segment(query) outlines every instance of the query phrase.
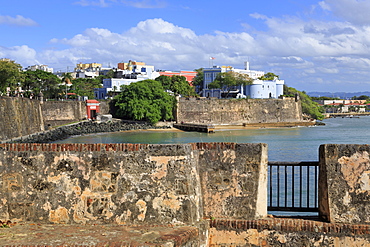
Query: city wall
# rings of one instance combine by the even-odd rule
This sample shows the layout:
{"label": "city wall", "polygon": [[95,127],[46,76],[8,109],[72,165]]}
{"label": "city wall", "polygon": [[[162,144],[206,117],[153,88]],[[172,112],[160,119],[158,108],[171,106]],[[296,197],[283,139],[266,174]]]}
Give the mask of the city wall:
{"label": "city wall", "polygon": [[0,96],[0,140],[7,140],[36,133],[41,132],[51,127],[74,122],[82,120],[86,118],[86,107],[84,102],[78,101],[40,101],[35,99],[31,99],[18,97],[12,97]]}
{"label": "city wall", "polygon": [[277,124],[281,123],[285,124],[294,123],[303,123],[301,101],[294,98],[274,99],[227,99],[205,98],[180,98],[179,101],[177,111],[177,122],[204,124],[227,125],[269,124]]}
{"label": "city wall", "polygon": [[41,103],[42,114],[44,121],[44,126],[52,126],[50,127],[66,124],[73,122],[80,121],[86,118],[86,106],[85,102],[81,101],[46,101]]}
{"label": "city wall", "polygon": [[154,225],[174,224],[197,227],[200,235],[195,234],[189,241],[194,244],[186,246],[368,246],[370,242],[370,221],[368,215],[370,204],[370,145],[347,145],[327,144],[320,146],[319,165],[319,207],[321,220],[314,220],[272,217],[267,216],[267,144],[207,143],[188,144],[0,144],[0,221],[8,220],[22,222],[65,224],[85,224]]}

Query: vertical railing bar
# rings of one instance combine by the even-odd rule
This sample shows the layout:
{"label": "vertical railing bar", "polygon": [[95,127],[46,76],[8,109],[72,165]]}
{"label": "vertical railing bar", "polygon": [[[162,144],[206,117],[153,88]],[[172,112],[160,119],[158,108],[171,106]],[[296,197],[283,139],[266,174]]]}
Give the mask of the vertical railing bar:
{"label": "vertical railing bar", "polygon": [[306,191],[307,197],[307,208],[308,208],[310,207],[309,202],[310,194],[309,196],[310,192],[309,194],[310,188],[309,190],[310,186],[310,178],[309,180],[310,176],[309,174],[310,172],[310,166],[307,166],[307,193]]}
{"label": "vertical railing bar", "polygon": [[317,176],[318,166],[315,166],[315,189],[314,193],[315,198],[314,200],[315,202],[314,206],[317,207],[318,207],[318,194],[317,196],[318,190],[318,180]]}
{"label": "vertical railing bar", "polygon": [[270,204],[268,205],[272,206],[273,205],[272,200],[273,196],[272,198],[273,191],[272,180],[273,166],[269,166],[269,170],[270,174],[269,173],[270,177],[269,175],[270,185]]}
{"label": "vertical railing bar", "polygon": [[299,181],[300,179],[299,186],[300,186],[299,193],[300,200],[299,201],[300,209],[302,206],[302,166],[300,166],[300,176]]}
{"label": "vertical railing bar", "polygon": [[285,191],[284,197],[285,199],[285,207],[287,207],[287,184],[288,186],[287,179],[287,165],[283,166],[285,167],[285,189],[284,187]]}
{"label": "vertical railing bar", "polygon": [[295,187],[294,180],[294,166],[292,166],[292,205],[293,209],[295,206],[295,202],[294,187]]}
{"label": "vertical railing bar", "polygon": [[280,165],[277,165],[277,207],[280,207]]}

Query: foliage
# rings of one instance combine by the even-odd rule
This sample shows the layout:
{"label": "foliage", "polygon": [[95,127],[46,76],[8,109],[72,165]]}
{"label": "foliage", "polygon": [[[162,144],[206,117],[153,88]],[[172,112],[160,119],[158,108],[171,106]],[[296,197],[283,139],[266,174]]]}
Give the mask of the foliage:
{"label": "foliage", "polygon": [[271,81],[275,79],[275,78],[279,78],[279,76],[274,74],[275,73],[269,72],[265,74],[259,78],[258,79],[262,80],[266,80]]}
{"label": "foliage", "polygon": [[338,100],[341,98],[337,97],[331,97],[325,96],[322,96],[318,97],[311,97],[312,100]]}
{"label": "foliage", "polygon": [[312,100],[311,97],[304,93],[294,88],[284,85],[284,95],[291,96],[293,96],[298,93],[301,100],[302,110],[303,113],[308,115],[315,119],[321,120],[324,119],[324,108],[317,103]]}
{"label": "foliage", "polygon": [[358,97],[354,96],[350,99],[355,100],[363,100],[370,101],[370,97],[366,95],[362,95],[360,96],[356,96]]}
{"label": "foliage", "polygon": [[49,72],[44,71],[40,70],[30,71],[31,70],[24,72],[25,76],[25,79],[22,85],[23,90],[30,92],[32,92],[36,95],[40,93],[41,92],[43,93],[45,98],[56,98],[61,95],[61,90],[59,87],[61,80],[55,75]]}
{"label": "foliage", "polygon": [[13,61],[0,61],[0,93],[5,93],[7,87],[10,87],[10,90],[13,92],[18,85],[23,81],[23,74],[21,71],[22,67],[18,64]]}
{"label": "foliage", "polygon": [[102,86],[101,80],[97,78],[79,78],[72,80],[72,85],[69,92],[71,93],[75,93],[77,95],[82,96],[86,96],[90,99],[94,98],[95,97],[94,92],[94,88],[101,88]]}
{"label": "foliage", "polygon": [[114,98],[115,104],[118,108],[117,114],[121,117],[136,120],[141,120],[148,121],[153,124],[161,120],[169,120],[173,118],[172,110],[175,102],[175,98],[167,93],[165,91],[161,83],[154,80],[144,80],[138,82],[132,83],[129,85],[125,85],[121,87],[121,93]]}
{"label": "foliage", "polygon": [[202,68],[198,68],[200,69],[196,69],[197,74],[193,79],[192,84],[197,88],[197,92],[201,92],[199,91],[203,90],[204,74],[204,69]]}
{"label": "foliage", "polygon": [[253,80],[246,74],[237,73],[232,71],[227,71],[229,72],[224,72],[218,73],[214,81],[207,86],[211,89],[215,89],[219,88],[225,91],[227,91],[227,96],[231,90],[236,89],[237,86],[251,84]]}
{"label": "foliage", "polygon": [[186,81],[186,77],[177,75],[170,76],[166,76],[162,75],[155,79],[156,81],[161,82],[162,85],[165,90],[168,90],[172,92],[176,95],[189,96],[194,96],[196,95],[193,87],[189,85],[190,84]]}

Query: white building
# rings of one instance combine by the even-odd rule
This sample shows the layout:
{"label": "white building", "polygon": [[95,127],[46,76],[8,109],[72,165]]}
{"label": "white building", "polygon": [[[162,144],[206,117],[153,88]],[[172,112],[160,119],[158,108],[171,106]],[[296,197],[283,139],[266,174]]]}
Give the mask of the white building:
{"label": "white building", "polygon": [[26,70],[31,71],[41,70],[47,72],[53,73],[53,68],[49,68],[48,65],[34,65],[32,66],[28,66],[26,69]]}
{"label": "white building", "polygon": [[271,81],[262,80],[258,79],[266,74],[262,71],[250,70],[249,66],[249,62],[245,62],[245,69],[236,69],[230,66],[223,66],[221,67],[215,66],[212,68],[205,68],[204,71],[203,89],[200,96],[207,97],[212,97],[221,98],[223,93],[222,89],[209,89],[207,86],[215,80],[218,73],[232,71],[237,73],[244,74],[248,75],[253,81],[251,85],[242,86],[238,86],[234,88],[230,91],[230,95],[235,95],[235,97],[244,98],[277,98],[283,94],[283,90],[284,80],[275,79]]}
{"label": "white building", "polygon": [[101,88],[95,88],[94,90],[95,98],[98,99],[107,99],[112,97],[120,92],[122,84],[123,85],[130,85],[131,83],[140,81],[148,79],[154,79],[160,76],[161,75],[157,72],[150,69],[146,69],[146,72],[142,72],[141,74],[131,73],[128,71],[117,71],[123,73],[119,73],[117,74],[121,74],[120,78],[113,78],[103,79],[103,87]]}

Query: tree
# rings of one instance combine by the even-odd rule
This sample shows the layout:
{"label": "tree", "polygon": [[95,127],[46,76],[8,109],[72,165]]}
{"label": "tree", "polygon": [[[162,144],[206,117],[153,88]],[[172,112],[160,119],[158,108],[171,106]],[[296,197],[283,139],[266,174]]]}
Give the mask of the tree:
{"label": "tree", "polygon": [[196,95],[193,87],[189,85],[189,84],[184,76],[175,75],[171,76],[166,76],[162,75],[158,77],[154,80],[161,82],[162,85],[165,90],[168,90],[172,92],[176,95],[189,96],[194,96]]}
{"label": "tree", "polygon": [[196,88],[196,92],[198,93],[203,90],[204,75],[204,71],[203,68],[198,68],[200,69],[196,69],[197,75],[193,78],[192,83]]}
{"label": "tree", "polygon": [[174,97],[166,93],[161,83],[154,80],[145,80],[121,86],[121,93],[114,98],[115,106],[118,107],[117,115],[123,118],[135,120],[143,120],[154,124],[160,120],[169,120],[173,118],[173,110],[175,101]]}
{"label": "tree", "polygon": [[312,100],[311,97],[304,93],[297,90],[297,89],[284,85],[284,95],[293,96],[298,93],[301,100],[302,109],[302,113],[306,114],[315,119],[321,120],[325,118],[324,117],[323,113],[325,112],[324,108],[317,103]]}
{"label": "tree", "polygon": [[262,80],[266,80],[271,81],[275,79],[275,78],[279,78],[279,76],[274,74],[275,73],[269,72],[265,74],[259,78],[258,79]]}
{"label": "tree", "polygon": [[23,74],[21,71],[22,67],[18,64],[13,61],[0,61],[0,93],[6,93],[7,86],[8,87],[9,87],[12,93],[15,89],[23,80],[24,79]]}
{"label": "tree", "polygon": [[237,86],[246,85],[251,84],[253,80],[246,74],[237,73],[232,71],[227,71],[229,72],[224,72],[218,73],[214,81],[208,85],[208,88],[213,89],[217,89],[219,88],[227,92],[226,98],[227,97],[231,90],[236,90]]}
{"label": "tree", "polygon": [[37,95],[41,92],[43,93],[45,98],[58,98],[62,94],[61,90],[59,86],[61,84],[61,80],[57,76],[52,73],[40,70],[31,71],[29,70],[25,72],[24,71],[25,76],[25,80],[22,84],[22,88],[27,91],[32,92],[36,95]]}
{"label": "tree", "polygon": [[91,99],[95,97],[94,93],[94,89],[96,88],[100,88],[102,87],[101,80],[97,78],[79,78],[72,80],[72,86],[70,90],[70,92],[80,96],[85,96]]}

